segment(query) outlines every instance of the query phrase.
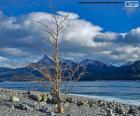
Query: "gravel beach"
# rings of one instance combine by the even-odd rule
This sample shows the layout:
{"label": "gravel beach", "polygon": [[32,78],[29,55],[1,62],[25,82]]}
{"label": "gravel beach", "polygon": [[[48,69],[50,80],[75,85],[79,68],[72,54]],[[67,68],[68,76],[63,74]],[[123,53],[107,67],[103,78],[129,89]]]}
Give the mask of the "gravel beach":
{"label": "gravel beach", "polygon": [[56,106],[56,101],[49,93],[36,91],[12,90],[14,89],[2,89],[1,87],[0,92],[0,116],[140,116],[140,106],[136,106],[132,105],[119,103],[112,101],[108,101],[90,98],[82,97],[78,96],[68,95],[66,100],[65,103],[65,113],[62,114],[56,113],[56,109],[57,105]]}

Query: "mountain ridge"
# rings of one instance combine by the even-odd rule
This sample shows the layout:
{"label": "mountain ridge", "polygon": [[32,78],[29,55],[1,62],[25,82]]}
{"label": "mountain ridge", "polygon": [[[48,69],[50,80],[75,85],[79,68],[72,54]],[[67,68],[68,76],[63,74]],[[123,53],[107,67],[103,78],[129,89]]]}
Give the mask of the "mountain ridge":
{"label": "mountain ridge", "polygon": [[[63,59],[65,60],[60,60],[60,62],[61,66],[68,65],[66,66],[71,66],[72,68],[76,66],[76,65],[80,65],[84,67],[85,67],[87,73],[81,80],[87,81],[100,80],[140,80],[140,61],[129,62],[124,64],[120,66],[116,66],[110,63],[107,63],[99,61],[92,59],[87,59],[83,60],[80,62],[75,62],[71,60],[69,60]],[[23,81],[29,81],[30,79],[25,78],[24,76],[26,72],[30,73],[25,75],[29,75],[31,72],[31,74],[35,74],[35,76],[41,75],[35,70],[33,71],[30,66],[31,65],[36,65],[40,64],[43,66],[48,66],[48,67],[53,64],[53,60],[50,58],[46,56],[45,55],[42,59],[35,63],[31,63],[31,64],[25,67],[19,68],[14,68],[16,69],[4,67],[0,67],[0,81],[18,81],[16,80]],[[17,74],[16,73],[17,73],[23,78],[17,79],[12,78]]]}

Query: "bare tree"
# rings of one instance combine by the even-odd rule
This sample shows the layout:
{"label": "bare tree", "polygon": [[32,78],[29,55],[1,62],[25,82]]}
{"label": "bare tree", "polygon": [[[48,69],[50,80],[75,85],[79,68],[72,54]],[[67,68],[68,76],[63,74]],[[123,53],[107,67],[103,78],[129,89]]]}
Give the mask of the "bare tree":
{"label": "bare tree", "polygon": [[[54,63],[52,64],[49,63],[48,67],[42,68],[42,66],[35,66],[39,71],[45,78],[45,80],[49,81],[49,82],[51,85],[51,90],[53,90],[53,94],[54,94],[57,100],[57,112],[62,113],[64,112],[64,104],[70,85],[72,85],[72,81],[76,81],[80,79],[84,74],[85,72],[83,67],[79,65],[72,67],[65,65],[61,66],[59,58],[60,58],[59,53],[59,43],[61,35],[62,33],[63,35],[64,28],[64,24],[68,17],[68,15],[61,17],[57,15],[51,14],[52,22],[51,26],[47,26],[49,25],[43,23],[39,21],[38,22],[44,29],[44,30],[47,35],[48,36],[44,38],[51,44],[53,48],[53,52],[52,59]],[[64,94],[62,98],[61,93],[61,84],[63,80],[68,80],[68,83],[64,90]],[[44,49],[47,54],[47,49]]]}
{"label": "bare tree", "polygon": [[[46,48],[40,49],[44,51],[44,54],[51,58],[52,62],[44,62],[47,64],[45,65],[42,63],[33,63],[27,66],[28,70],[28,72],[25,68],[25,75],[17,74],[14,79],[19,79],[20,75],[21,76],[29,80],[33,80],[37,81],[41,84],[46,88],[50,90],[53,94],[56,99],[57,103],[57,112],[60,113],[64,113],[64,106],[67,95],[69,92],[70,87],[73,86],[74,82],[78,81],[85,73],[85,71],[84,67],[78,64],[74,64],[73,66],[70,66],[66,64],[63,64],[62,59],[60,60],[59,50],[60,44],[61,35],[62,35],[65,28],[64,24],[67,20],[68,19],[68,15],[64,16],[60,16],[53,14],[50,15],[51,19],[51,24],[47,24],[40,21],[36,21],[42,28],[45,33],[46,36],[42,37],[49,43],[50,43],[53,50],[51,53],[48,53],[48,49]],[[35,71],[39,73],[39,75],[40,73],[42,78],[40,78],[35,75],[34,74]],[[65,83],[65,87],[63,89],[63,95],[61,87],[63,81]],[[27,63],[28,64],[31,62]]]}

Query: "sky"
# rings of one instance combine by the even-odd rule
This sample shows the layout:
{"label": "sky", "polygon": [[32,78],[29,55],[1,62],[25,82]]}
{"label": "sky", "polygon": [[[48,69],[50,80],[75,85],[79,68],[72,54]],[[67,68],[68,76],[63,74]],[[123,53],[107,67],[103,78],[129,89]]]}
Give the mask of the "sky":
{"label": "sky", "polygon": [[[44,41],[44,36],[47,37],[46,33],[43,32],[41,25],[36,22],[39,21],[50,26],[51,22],[51,18],[50,16],[52,13],[61,18],[66,15],[69,15],[68,20],[64,24],[65,29],[61,36],[60,41],[60,55],[62,58],[80,61],[87,58],[101,61],[118,65],[122,64],[129,61],[133,61],[140,60],[140,7],[136,8],[126,8],[124,3],[120,4],[80,4],[79,0],[20,0],[0,0],[0,67],[19,67],[24,65],[30,62],[34,62],[40,59],[43,55],[42,49],[47,48],[51,53],[51,48],[48,42]],[[52,7],[53,5],[53,13],[52,11]]]}

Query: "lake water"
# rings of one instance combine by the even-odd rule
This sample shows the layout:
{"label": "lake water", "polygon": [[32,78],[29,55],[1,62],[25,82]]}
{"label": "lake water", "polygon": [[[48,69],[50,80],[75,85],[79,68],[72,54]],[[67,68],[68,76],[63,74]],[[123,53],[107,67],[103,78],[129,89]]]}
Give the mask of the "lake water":
{"label": "lake water", "polygon": [[[140,105],[140,81],[96,81],[92,82],[76,82],[71,85],[69,93],[74,94],[82,96],[87,96],[89,97],[102,99],[107,100],[114,100],[120,102],[132,104]],[[43,86],[38,84],[35,82],[0,82],[0,88],[20,89],[29,90],[47,91]],[[62,88],[64,88],[63,86]]]}

